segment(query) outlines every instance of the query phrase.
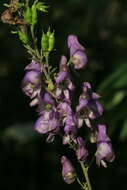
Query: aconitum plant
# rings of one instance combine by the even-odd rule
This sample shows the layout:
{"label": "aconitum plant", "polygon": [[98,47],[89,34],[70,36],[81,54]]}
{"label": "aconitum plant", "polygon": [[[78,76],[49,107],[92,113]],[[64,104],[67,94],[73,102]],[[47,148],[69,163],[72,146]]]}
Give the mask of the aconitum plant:
{"label": "aconitum plant", "polygon": [[[46,31],[43,27],[41,36],[38,36],[37,26],[38,22],[38,13],[42,12],[43,15],[47,12],[48,6],[38,0],[32,1],[27,0],[21,1],[15,0],[11,0],[10,4],[5,4],[6,9],[1,16],[3,22],[13,26],[15,31],[12,32],[17,35],[30,56],[31,61],[25,68],[25,74],[22,83],[22,90],[30,99],[30,106],[35,106],[38,113],[38,118],[35,124],[35,130],[39,133],[47,136],[46,141],[51,144],[57,136],[62,139],[62,145],[73,150],[78,163],[81,167],[82,172],[84,176],[84,181],[80,180],[72,161],[68,159],[68,155],[61,155],[61,173],[64,181],[68,184],[72,184],[76,179],[83,190],[92,190],[91,184],[88,175],[88,170],[94,157],[98,166],[107,168],[107,162],[112,162],[115,158],[110,138],[106,134],[107,129],[106,124],[94,122],[97,118],[102,116],[103,112],[103,107],[99,101],[100,95],[93,91],[92,86],[89,82],[84,81],[82,84],[82,91],[77,100],[76,91],[77,88],[75,82],[76,78],[72,79],[72,72],[78,71],[86,68],[88,61],[85,48],[80,43],[77,36],[72,34],[68,35],[67,44],[70,56],[68,58],[63,54],[59,60],[58,68],[56,68],[50,63],[51,57],[51,52],[54,53],[55,36],[54,32],[49,27]],[[96,151],[92,157],[88,148],[88,143],[94,143],[96,147]],[[79,131],[86,127],[86,133],[79,136]],[[71,103],[75,101],[75,106]]]}

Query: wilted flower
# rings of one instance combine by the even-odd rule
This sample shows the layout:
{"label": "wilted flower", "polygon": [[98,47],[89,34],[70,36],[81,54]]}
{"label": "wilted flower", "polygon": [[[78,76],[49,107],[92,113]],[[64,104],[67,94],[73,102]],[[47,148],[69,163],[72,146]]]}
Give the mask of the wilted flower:
{"label": "wilted flower", "polygon": [[70,184],[74,182],[76,178],[76,174],[75,169],[71,163],[69,159],[66,158],[68,157],[62,156],[61,160],[62,168],[62,174],[64,181],[68,184]]}
{"label": "wilted flower", "polygon": [[106,126],[104,125],[99,124],[98,126],[97,139],[97,145],[96,160],[97,163],[100,167],[100,164],[105,167],[107,167],[107,165],[105,161],[112,162],[115,158],[114,151],[113,153],[111,141],[109,137],[107,136],[106,131]]}
{"label": "wilted flower", "polygon": [[85,52],[85,48],[78,42],[78,40],[77,36],[73,35],[69,35],[68,37],[68,41],[66,42],[68,42],[68,46],[70,50],[70,52],[71,60],[74,65],[75,69],[80,69],[84,67],[86,65],[87,61],[87,57]]}
{"label": "wilted flower", "polygon": [[88,150],[86,148],[85,142],[82,137],[77,137],[76,141],[77,141],[76,155],[78,160],[80,161],[84,161],[82,162],[86,161],[86,159],[88,156]]}

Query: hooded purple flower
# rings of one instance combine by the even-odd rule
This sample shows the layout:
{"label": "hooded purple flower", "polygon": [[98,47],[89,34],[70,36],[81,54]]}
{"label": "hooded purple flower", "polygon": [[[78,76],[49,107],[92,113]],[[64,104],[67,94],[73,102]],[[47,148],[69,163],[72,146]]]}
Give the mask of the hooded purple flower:
{"label": "hooded purple flower", "polygon": [[36,122],[35,125],[35,130],[42,134],[44,134],[55,131],[58,127],[59,129],[60,124],[59,120],[59,116],[58,112],[53,111],[55,110],[50,110],[48,111],[44,111],[43,113]]}
{"label": "hooded purple flower", "polygon": [[62,174],[64,181],[68,184],[70,184],[74,182],[76,178],[76,174],[75,169],[69,160],[64,156],[63,155],[61,159],[62,169]]}
{"label": "hooded purple flower", "polygon": [[69,69],[67,65],[67,60],[65,56],[62,56],[60,62],[60,71],[57,76],[55,80],[56,80],[56,97],[60,99],[63,98],[61,99],[66,99],[69,103],[71,100],[71,94],[74,90],[75,88],[73,84],[70,79]]}
{"label": "hooded purple flower", "polygon": [[112,162],[115,158],[115,157],[114,153],[112,149],[112,145],[109,137],[107,136],[106,131],[106,126],[104,125],[99,124],[98,126],[97,139],[97,148],[96,157],[96,161],[99,166],[102,165],[103,167],[107,167],[107,165],[105,161]]}
{"label": "hooded purple flower", "polygon": [[23,79],[22,84],[22,88],[25,94],[31,98],[32,99],[36,97],[40,93],[41,89],[41,68],[39,64],[34,61],[32,61],[31,64],[30,64],[24,69],[27,71]]}
{"label": "hooded purple flower", "polygon": [[23,79],[22,84],[22,88],[25,94],[31,98],[31,99],[38,95],[39,94],[41,89],[40,90],[41,86],[41,80],[40,73],[39,73],[35,71],[30,71],[26,73]]}
{"label": "hooded purple flower", "polygon": [[64,129],[66,136],[68,134],[72,136],[75,136],[77,131],[75,125],[75,118],[73,113],[72,112],[68,114],[67,115],[65,121],[65,125]]}
{"label": "hooded purple flower", "polygon": [[83,85],[83,93],[80,95],[79,100],[79,104],[76,108],[76,116],[78,120],[80,119],[84,119],[85,121],[87,126],[90,127],[91,127],[91,124],[89,119],[95,119],[100,116],[101,116],[103,112],[103,108],[102,105],[96,100],[100,98],[100,96],[94,92],[92,92],[90,83],[86,82],[84,82]]}
{"label": "hooded purple flower", "polygon": [[74,65],[75,69],[80,69],[84,67],[86,65],[87,61],[87,57],[85,52],[85,48],[78,42],[78,40],[77,36],[73,35],[69,35],[68,37],[67,44],[68,42],[68,46],[70,50],[70,52],[71,60]]}
{"label": "hooded purple flower", "polygon": [[33,60],[32,61],[29,65],[28,64],[25,68],[25,70],[29,71],[32,70],[39,72],[43,71],[42,70],[40,64]]}
{"label": "hooded purple flower", "polygon": [[61,56],[60,65],[60,72],[59,72],[57,77],[56,78],[56,83],[58,84],[62,82],[67,79],[69,75],[69,71],[67,65],[67,58],[65,56]]}
{"label": "hooded purple flower", "polygon": [[77,141],[76,155],[78,160],[80,161],[84,161],[82,162],[86,161],[86,159],[88,156],[88,149],[87,151],[85,143],[82,137],[77,137],[76,141]]}
{"label": "hooded purple flower", "polygon": [[39,94],[41,95],[38,97],[38,107],[37,112],[38,110],[40,116],[41,114],[42,116],[43,112],[48,111],[54,109],[55,111],[55,102],[52,96],[47,92],[43,92]]}

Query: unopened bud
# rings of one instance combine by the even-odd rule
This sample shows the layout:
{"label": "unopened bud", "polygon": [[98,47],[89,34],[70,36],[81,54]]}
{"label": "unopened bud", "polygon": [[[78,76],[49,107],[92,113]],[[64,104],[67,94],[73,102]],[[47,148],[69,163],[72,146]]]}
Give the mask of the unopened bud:
{"label": "unopened bud", "polygon": [[41,46],[43,51],[47,51],[48,49],[48,39],[47,34],[43,33],[42,36],[41,42]]}
{"label": "unopened bud", "polygon": [[50,34],[49,37],[49,46],[48,50],[51,51],[54,49],[55,40],[54,33],[54,32]]}
{"label": "unopened bud", "polygon": [[64,181],[68,184],[70,184],[74,182],[76,177],[76,174],[75,169],[71,163],[70,160],[69,160],[64,156],[63,155],[61,159],[62,169],[62,174]]}
{"label": "unopened bud", "polygon": [[52,80],[48,81],[48,89],[49,91],[53,91],[54,90],[54,86],[52,81],[50,81]]}

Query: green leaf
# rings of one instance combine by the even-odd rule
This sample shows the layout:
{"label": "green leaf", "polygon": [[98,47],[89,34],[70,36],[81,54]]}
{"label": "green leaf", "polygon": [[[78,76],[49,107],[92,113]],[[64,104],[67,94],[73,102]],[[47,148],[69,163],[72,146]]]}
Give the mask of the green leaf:
{"label": "green leaf", "polygon": [[114,107],[118,105],[123,99],[126,95],[126,91],[119,91],[115,93],[113,98],[111,102],[110,100],[109,103],[107,105],[107,109],[113,108]]}
{"label": "green leaf", "polygon": [[127,136],[127,118],[126,118],[123,125],[120,135],[120,140],[125,140],[125,139]]}
{"label": "green leaf", "polygon": [[12,6],[9,4],[4,3],[3,5],[6,7],[8,7],[8,8]]}
{"label": "green leaf", "polygon": [[47,7],[43,2],[39,2],[36,4],[36,8],[40,11],[45,12],[47,12],[48,5]]}
{"label": "green leaf", "polygon": [[[125,76],[127,72],[127,64],[125,63],[123,64],[118,68],[115,70],[117,71],[115,71],[105,80],[104,81],[100,86],[99,89],[99,91],[104,91],[107,87],[109,90],[110,86],[114,85],[114,87],[116,82],[121,80],[122,75],[123,76],[124,75]],[[119,82],[118,82],[118,86],[119,86]],[[123,78],[122,80],[125,81]]]}

